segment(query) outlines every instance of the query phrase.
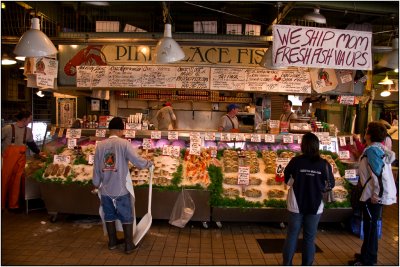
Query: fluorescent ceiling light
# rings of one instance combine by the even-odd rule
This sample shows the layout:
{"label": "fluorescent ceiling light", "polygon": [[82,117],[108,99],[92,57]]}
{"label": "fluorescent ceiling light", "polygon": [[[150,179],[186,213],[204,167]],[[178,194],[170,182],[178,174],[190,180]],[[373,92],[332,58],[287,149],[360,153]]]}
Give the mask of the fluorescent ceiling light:
{"label": "fluorescent ceiling light", "polygon": [[272,59],[272,47],[270,47],[264,54],[264,55],[260,63],[258,64],[261,66],[268,69],[284,69],[284,67],[273,66]]}
{"label": "fluorescent ceiling light", "polygon": [[326,24],[326,18],[322,15],[320,13],[320,9],[318,8],[314,8],[314,11],[303,16],[303,19],[309,21],[311,21],[322,24]]}
{"label": "fluorescent ceiling light", "polygon": [[14,53],[19,56],[32,57],[38,57],[54,55],[58,52],[56,48],[49,38],[40,30],[39,19],[37,18],[32,18],[31,21],[32,24],[30,29],[23,34],[15,48]]}
{"label": "fluorescent ceiling light", "polygon": [[380,96],[385,97],[387,97],[391,95],[391,92],[389,90],[385,90],[381,92],[380,95]]}
{"label": "fluorescent ceiling light", "polygon": [[378,66],[393,69],[398,69],[399,64],[398,61],[398,56],[399,58],[398,51],[398,44],[399,40],[398,38],[394,38],[392,41],[392,51],[388,53],[385,53],[380,61],[379,60]]}
{"label": "fluorescent ceiling light", "polygon": [[27,57],[23,56],[16,56],[15,59],[21,61],[25,61],[25,58]]}
{"label": "fluorescent ceiling light", "polygon": [[384,85],[390,85],[394,84],[393,81],[388,78],[388,74],[386,72],[386,77],[377,84]]}
{"label": "fluorescent ceiling light", "polygon": [[41,90],[40,90],[35,94],[40,97],[44,97],[45,96]]}
{"label": "fluorescent ceiling light", "polygon": [[16,60],[15,60],[11,58],[6,54],[3,54],[2,60],[1,63],[3,65],[13,65],[17,63]]}
{"label": "fluorescent ceiling light", "polygon": [[156,63],[171,63],[179,61],[185,58],[185,55],[183,51],[177,42],[173,39],[172,38],[171,28],[171,24],[167,23],[165,26],[164,33],[164,37],[158,42],[156,47],[155,52]]}

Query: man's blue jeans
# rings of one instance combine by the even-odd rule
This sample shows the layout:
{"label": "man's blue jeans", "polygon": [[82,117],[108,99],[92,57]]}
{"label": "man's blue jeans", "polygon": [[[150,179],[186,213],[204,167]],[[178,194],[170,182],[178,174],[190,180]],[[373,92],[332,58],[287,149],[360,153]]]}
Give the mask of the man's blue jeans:
{"label": "man's blue jeans", "polygon": [[314,242],[316,235],[321,214],[316,214],[304,215],[299,213],[295,213],[289,212],[288,226],[287,231],[287,235],[286,239],[284,243],[283,252],[283,265],[287,266],[292,265],[292,260],[296,250],[297,242],[302,226],[303,226],[303,236],[302,259],[302,265],[311,266],[314,260],[315,250],[315,246]]}

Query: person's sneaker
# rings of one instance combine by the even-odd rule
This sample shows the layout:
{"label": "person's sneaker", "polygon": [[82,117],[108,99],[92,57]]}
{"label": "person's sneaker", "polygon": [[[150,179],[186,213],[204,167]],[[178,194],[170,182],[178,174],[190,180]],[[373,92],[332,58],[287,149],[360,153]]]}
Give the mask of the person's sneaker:
{"label": "person's sneaker", "polygon": [[352,260],[348,262],[348,265],[353,266],[363,266],[363,263],[361,261],[357,260]]}

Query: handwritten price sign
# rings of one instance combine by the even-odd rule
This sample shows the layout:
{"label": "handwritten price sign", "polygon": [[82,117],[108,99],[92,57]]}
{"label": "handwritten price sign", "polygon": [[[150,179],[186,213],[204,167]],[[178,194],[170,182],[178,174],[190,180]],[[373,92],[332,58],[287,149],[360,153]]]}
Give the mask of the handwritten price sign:
{"label": "handwritten price sign", "polygon": [[221,133],[221,137],[220,140],[223,141],[227,142],[231,141],[231,134],[229,133]]}
{"label": "handwritten price sign", "polygon": [[179,158],[180,156],[180,147],[178,146],[172,146],[171,152],[171,156],[175,158]]}
{"label": "handwritten price sign", "polygon": [[235,139],[237,141],[246,141],[246,139],[245,134],[241,133],[237,133],[239,134],[236,134]]}
{"label": "handwritten price sign", "polygon": [[178,132],[173,131],[169,131],[168,134],[168,140],[178,140],[178,136],[179,136]]}
{"label": "handwritten price sign", "polygon": [[89,154],[88,160],[88,164],[91,165],[95,164],[94,163],[94,154]]}
{"label": "handwritten price sign", "polygon": [[127,129],[126,131],[125,129],[125,138],[135,138],[136,131],[131,129]]}
{"label": "handwritten price sign", "polygon": [[151,131],[151,139],[161,139],[161,131]]}
{"label": "handwritten price sign", "polygon": [[105,137],[106,135],[106,129],[96,129],[96,131],[95,136],[98,137]]}
{"label": "handwritten price sign", "polygon": [[138,123],[126,123],[126,129],[136,130],[140,130],[142,129],[142,125]]}
{"label": "handwritten price sign", "polygon": [[215,139],[215,133],[211,132],[206,132],[204,138],[205,140],[210,141],[214,141]]}
{"label": "handwritten price sign", "polygon": [[246,166],[248,167],[239,167],[238,172],[238,185],[247,185],[249,184],[250,168],[250,167]]}
{"label": "handwritten price sign", "polygon": [[68,128],[66,134],[66,138],[72,138],[70,139],[74,138],[79,139],[81,136],[81,129],[74,129]]}
{"label": "handwritten price sign", "polygon": [[142,143],[143,149],[151,149],[153,148],[152,144],[151,139],[145,138],[143,138],[143,145]]}
{"label": "handwritten price sign", "polygon": [[74,148],[77,144],[77,139],[67,139],[67,145],[69,149],[74,149]]}
{"label": "handwritten price sign", "polygon": [[340,146],[345,146],[346,144],[346,140],[344,136],[340,136],[342,137],[339,137],[339,142]]}
{"label": "handwritten price sign", "polygon": [[251,139],[250,137],[251,142],[261,142],[261,135],[259,134],[251,134]]}
{"label": "handwritten price sign", "polygon": [[264,138],[266,143],[275,143],[275,136],[270,134],[265,134],[265,137]]}
{"label": "handwritten price sign", "polygon": [[70,164],[70,156],[62,155],[54,155],[53,162],[55,164]]}
{"label": "handwritten price sign", "polygon": [[162,147],[162,155],[170,156],[172,151],[172,147],[168,145],[166,145]]}
{"label": "handwritten price sign", "polygon": [[339,151],[339,158],[342,159],[350,159],[350,152],[347,150],[342,150],[344,151]]}
{"label": "handwritten price sign", "polygon": [[293,143],[293,135],[284,135],[283,138],[283,143],[285,143],[289,144]]}

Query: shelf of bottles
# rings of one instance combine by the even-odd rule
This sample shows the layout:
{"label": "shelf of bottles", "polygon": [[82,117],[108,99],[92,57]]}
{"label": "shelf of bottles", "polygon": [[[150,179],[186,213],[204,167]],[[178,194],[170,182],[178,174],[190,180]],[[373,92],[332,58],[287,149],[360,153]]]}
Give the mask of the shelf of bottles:
{"label": "shelf of bottles", "polygon": [[115,91],[115,95],[116,99],[123,100],[165,100],[198,101],[221,102],[249,103],[253,101],[250,93],[236,92],[229,92],[197,90],[169,90],[147,89],[139,89],[137,90],[131,90]]}

